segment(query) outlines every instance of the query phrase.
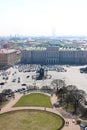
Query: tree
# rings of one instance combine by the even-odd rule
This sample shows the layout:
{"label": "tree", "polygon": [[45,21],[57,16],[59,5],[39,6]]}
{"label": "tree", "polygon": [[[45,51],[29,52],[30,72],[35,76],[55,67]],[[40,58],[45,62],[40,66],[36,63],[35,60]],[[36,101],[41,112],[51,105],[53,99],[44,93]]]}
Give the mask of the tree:
{"label": "tree", "polygon": [[77,90],[77,87],[74,85],[69,85],[65,88],[67,88],[67,92],[71,93],[73,91]]}
{"label": "tree", "polygon": [[0,93],[0,104],[2,104],[2,102],[7,101],[6,95],[4,93]]}
{"label": "tree", "polygon": [[59,79],[56,79],[52,81],[51,84],[52,85],[58,89],[59,89],[65,86],[65,82],[63,80]]}
{"label": "tree", "polygon": [[64,99],[67,92],[67,90],[65,86],[63,87],[56,91],[58,91],[58,96],[60,99],[60,103],[64,102],[62,101],[66,99]]}
{"label": "tree", "polygon": [[68,85],[70,86],[67,86],[67,94],[66,98],[67,96],[66,100],[67,98],[66,103],[67,101],[67,105],[68,107],[68,103],[71,102],[73,103],[74,108],[74,112],[72,112],[76,114],[77,113],[77,109],[82,100],[84,100],[86,94],[85,93],[83,90],[79,90],[76,86],[72,85]]}
{"label": "tree", "polygon": [[85,96],[85,92],[82,90],[75,90],[77,91],[72,91],[72,96],[73,94],[72,98],[73,96],[74,109],[74,113],[77,113],[77,109],[79,105],[81,102],[82,101],[84,100]]}
{"label": "tree", "polygon": [[75,85],[69,85],[67,86],[66,87],[66,92],[67,90],[65,98],[66,104],[66,110],[68,107],[69,103],[73,103],[73,97],[72,92],[78,89],[77,88]]}
{"label": "tree", "polygon": [[13,96],[13,91],[10,89],[5,89],[2,91],[2,95],[3,94],[6,96]]}
{"label": "tree", "polygon": [[0,93],[0,105],[2,103],[3,99],[2,93]]}

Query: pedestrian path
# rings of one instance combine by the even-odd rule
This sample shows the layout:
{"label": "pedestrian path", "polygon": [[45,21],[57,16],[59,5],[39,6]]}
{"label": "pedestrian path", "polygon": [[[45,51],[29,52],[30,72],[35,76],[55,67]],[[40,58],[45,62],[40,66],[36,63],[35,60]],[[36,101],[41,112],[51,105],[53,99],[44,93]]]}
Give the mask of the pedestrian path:
{"label": "pedestrian path", "polygon": [[[53,110],[56,112],[58,112],[56,113],[60,115],[64,118],[65,122],[67,122],[65,121],[69,122],[69,124],[64,126],[62,129],[63,130],[80,130],[80,128],[78,124],[77,126],[74,122],[73,124],[73,119],[75,119],[75,117],[70,115],[70,114],[66,112],[62,109],[60,108],[55,108],[54,106]],[[56,103],[57,103],[58,99],[57,99],[56,95],[52,95],[54,96],[51,96],[51,99],[52,105]]]}
{"label": "pedestrian path", "polygon": [[12,107],[23,95],[24,94],[15,94],[15,98],[12,98],[9,103],[4,106],[1,110],[1,114],[3,111],[3,113],[9,111]]}
{"label": "pedestrian path", "polygon": [[[24,95],[22,94],[15,94],[15,98],[12,98],[8,104],[1,109],[0,114],[7,112],[18,110],[33,110],[31,109],[38,110],[45,110],[51,112],[52,112],[61,116],[62,117],[63,117],[63,119],[66,121],[64,122],[68,121],[69,123],[68,127],[67,125],[63,125],[65,126],[61,129],[64,130],[80,130],[80,129],[79,125],[77,125],[74,123],[73,123],[71,118],[66,118],[64,117],[63,116],[62,114],[59,110],[54,107],[52,108],[46,108],[46,109],[43,107],[11,107]],[[52,104],[56,103],[57,102],[57,98],[54,94],[53,96],[50,96]]]}

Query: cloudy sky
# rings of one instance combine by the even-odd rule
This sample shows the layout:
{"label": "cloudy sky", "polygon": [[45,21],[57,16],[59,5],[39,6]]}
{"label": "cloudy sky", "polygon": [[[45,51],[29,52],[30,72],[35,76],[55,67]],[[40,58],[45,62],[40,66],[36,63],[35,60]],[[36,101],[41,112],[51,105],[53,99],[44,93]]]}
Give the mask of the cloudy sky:
{"label": "cloudy sky", "polygon": [[87,35],[87,0],[0,0],[0,35],[13,35],[17,34],[22,35],[35,35],[33,36],[41,35],[45,35],[49,36],[54,35],[60,36],[58,35]]}

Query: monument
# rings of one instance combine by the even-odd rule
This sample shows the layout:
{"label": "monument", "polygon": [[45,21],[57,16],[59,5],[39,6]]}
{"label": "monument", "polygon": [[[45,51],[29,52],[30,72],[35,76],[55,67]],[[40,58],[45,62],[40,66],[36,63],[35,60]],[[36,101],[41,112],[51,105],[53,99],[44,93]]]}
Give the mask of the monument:
{"label": "monument", "polygon": [[36,79],[38,80],[42,80],[43,79],[45,75],[44,74],[44,68],[41,67],[36,73],[37,77]]}
{"label": "monument", "polygon": [[32,78],[38,80],[50,79],[52,77],[49,75],[47,75],[47,69],[46,69],[42,66],[41,66],[37,69],[36,74],[37,75],[33,75]]}

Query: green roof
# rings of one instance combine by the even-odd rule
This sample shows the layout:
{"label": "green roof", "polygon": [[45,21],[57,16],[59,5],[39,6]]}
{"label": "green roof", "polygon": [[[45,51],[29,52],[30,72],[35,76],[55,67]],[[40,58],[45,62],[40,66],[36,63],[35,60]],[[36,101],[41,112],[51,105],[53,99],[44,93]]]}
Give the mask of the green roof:
{"label": "green roof", "polygon": [[28,47],[24,49],[28,50],[46,50],[46,48],[44,47]]}

